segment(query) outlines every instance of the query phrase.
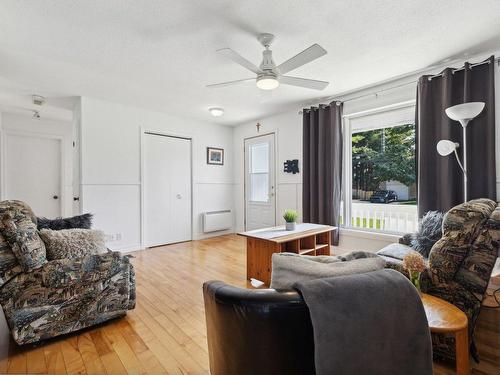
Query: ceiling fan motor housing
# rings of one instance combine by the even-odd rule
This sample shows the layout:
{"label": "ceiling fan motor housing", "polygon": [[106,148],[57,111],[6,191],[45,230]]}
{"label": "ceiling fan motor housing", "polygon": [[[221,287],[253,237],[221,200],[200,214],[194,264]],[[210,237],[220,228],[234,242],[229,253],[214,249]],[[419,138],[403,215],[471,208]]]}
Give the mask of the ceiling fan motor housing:
{"label": "ceiling fan motor housing", "polygon": [[263,51],[263,59],[261,64],[260,65],[260,69],[263,71],[272,71],[275,69],[276,65],[273,59],[272,55],[272,51],[268,49],[267,49]]}

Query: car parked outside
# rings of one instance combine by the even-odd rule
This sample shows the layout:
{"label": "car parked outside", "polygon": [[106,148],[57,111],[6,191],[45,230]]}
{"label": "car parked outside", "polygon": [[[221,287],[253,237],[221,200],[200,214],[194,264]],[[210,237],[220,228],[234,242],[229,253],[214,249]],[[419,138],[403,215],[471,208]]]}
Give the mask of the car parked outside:
{"label": "car parked outside", "polygon": [[373,193],[370,197],[370,199],[369,199],[371,203],[387,203],[394,202],[398,201],[398,197],[394,190],[378,190]]}

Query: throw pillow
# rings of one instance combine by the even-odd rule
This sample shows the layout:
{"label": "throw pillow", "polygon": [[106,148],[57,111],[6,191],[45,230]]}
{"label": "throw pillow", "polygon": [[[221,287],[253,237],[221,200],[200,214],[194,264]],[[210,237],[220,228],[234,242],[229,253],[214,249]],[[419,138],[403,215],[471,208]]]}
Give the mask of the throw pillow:
{"label": "throw pillow", "polygon": [[43,217],[38,218],[38,230],[45,229],[57,230],[70,229],[91,229],[92,225],[92,221],[93,215],[87,212],[86,214],[65,218],[48,219]]}
{"label": "throw pillow", "polygon": [[37,232],[37,227],[27,208],[17,203],[11,205],[8,200],[0,204],[0,232],[10,246],[21,267],[24,272],[30,272],[35,269],[42,267],[47,262],[46,255],[46,250],[43,242]]}
{"label": "throw pillow", "polygon": [[419,228],[417,232],[413,234],[411,241],[411,247],[414,249],[427,259],[428,257],[433,245],[442,237],[442,226],[444,214],[437,211],[428,211],[423,217],[419,225]]}
{"label": "throw pillow", "polygon": [[379,270],[385,268],[385,261],[380,257],[373,253],[359,252],[353,252],[342,256],[303,256],[292,253],[276,253],[272,255],[272,268],[271,283],[270,287],[276,289],[291,289],[296,282],[331,277],[363,273]]}
{"label": "throw pillow", "polygon": [[105,245],[105,237],[104,232],[96,230],[80,229],[68,229],[58,230],[42,229],[39,233],[46,246],[47,252],[47,258],[49,261],[63,259],[70,259],[81,258],[88,255],[93,255],[106,253],[107,249]]}

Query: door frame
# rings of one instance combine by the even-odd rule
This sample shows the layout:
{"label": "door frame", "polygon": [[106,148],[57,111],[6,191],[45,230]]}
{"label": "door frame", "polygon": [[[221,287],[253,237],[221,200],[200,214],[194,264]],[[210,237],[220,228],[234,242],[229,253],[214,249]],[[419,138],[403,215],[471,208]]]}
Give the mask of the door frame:
{"label": "door frame", "polygon": [[144,179],[145,163],[144,151],[145,149],[145,143],[144,139],[146,134],[182,139],[190,141],[190,181],[191,189],[190,196],[191,208],[190,212],[191,222],[191,232],[189,241],[193,241],[193,232],[194,228],[193,217],[194,219],[193,210],[193,192],[194,188],[193,181],[193,158],[194,140],[192,136],[188,135],[159,130],[147,127],[141,127],[140,128],[140,240],[141,248],[145,250],[145,206],[144,208],[145,200],[145,183]]}
{"label": "door frame", "polygon": [[273,184],[274,182],[274,217],[275,225],[277,224],[278,220],[277,221],[278,194],[277,178],[278,172],[278,130],[274,130],[266,133],[260,134],[253,136],[243,138],[243,169],[244,179],[243,188],[244,192],[243,197],[244,197],[243,208],[244,216],[243,220],[244,224],[244,229],[247,230],[247,174],[246,155],[247,151],[245,142],[248,140],[255,139],[261,137],[270,135],[274,135],[274,169],[275,171]]}
{"label": "door frame", "polygon": [[10,129],[0,129],[0,142],[1,146],[0,155],[0,200],[5,200],[5,172],[7,136],[11,135],[45,139],[53,139],[59,141],[60,151],[60,182],[59,186],[60,192],[59,194],[60,198],[60,208],[59,213],[62,218],[66,215],[66,193],[65,189],[66,173],[66,154],[64,144],[64,136],[56,134],[25,131],[22,131]]}

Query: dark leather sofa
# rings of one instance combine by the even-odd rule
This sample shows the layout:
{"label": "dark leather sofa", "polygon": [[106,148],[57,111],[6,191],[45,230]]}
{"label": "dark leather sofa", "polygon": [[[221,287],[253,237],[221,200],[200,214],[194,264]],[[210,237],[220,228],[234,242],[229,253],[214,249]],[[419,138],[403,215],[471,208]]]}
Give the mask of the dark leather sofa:
{"label": "dark leather sofa", "polygon": [[315,373],[313,332],[308,308],[300,295],[295,291],[277,291],[273,289],[251,290],[234,287],[219,281],[209,281],[203,284],[211,374],[216,375],[236,374],[240,375],[269,374],[306,375]]}

